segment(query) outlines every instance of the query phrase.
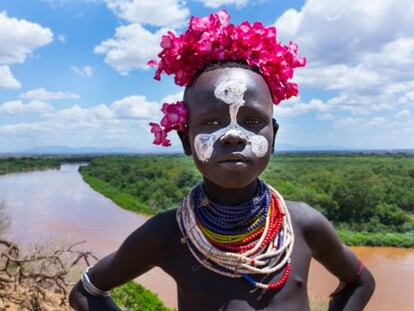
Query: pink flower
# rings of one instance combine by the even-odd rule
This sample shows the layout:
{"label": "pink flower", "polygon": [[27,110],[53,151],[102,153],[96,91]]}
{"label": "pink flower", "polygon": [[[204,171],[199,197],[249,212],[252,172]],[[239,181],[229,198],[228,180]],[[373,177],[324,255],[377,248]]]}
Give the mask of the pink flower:
{"label": "pink flower", "polygon": [[[230,17],[224,9],[206,17],[190,17],[188,30],[178,36],[170,31],[162,37],[160,45],[162,49],[158,55],[160,61],[150,60],[148,65],[157,67],[154,78],[160,80],[162,73],[174,76],[175,83],[180,86],[188,86],[192,81],[196,73],[211,63],[219,61],[244,61],[250,66],[258,69],[267,83],[271,92],[273,103],[277,105],[282,101],[298,94],[298,87],[296,83],[290,82],[294,73],[294,68],[306,66],[306,58],[297,56],[298,48],[297,43],[291,42],[286,46],[277,42],[276,27],[266,27],[260,22],[253,23],[243,22],[238,25],[229,24]],[[166,139],[167,132],[173,130],[186,131],[187,111],[184,107],[184,102],[178,102],[174,104],[163,104],[162,112],[164,113],[161,124],[151,123],[151,131],[155,136],[154,144],[170,145],[170,141]]]}
{"label": "pink flower", "polygon": [[154,139],[153,143],[157,145],[167,146],[171,146],[170,140],[167,139],[167,133],[172,130],[185,131],[187,130],[186,124],[187,122],[187,110],[184,106],[184,101],[179,101],[173,104],[164,103],[161,110],[164,114],[164,116],[159,124],[150,122],[151,131],[154,135]]}
{"label": "pink flower", "polygon": [[[180,86],[187,86],[192,82],[194,75],[208,64],[213,62],[229,60],[238,61],[244,61],[252,67],[257,67],[268,84],[275,104],[297,93],[297,89],[288,82],[293,76],[293,69],[297,67],[304,67],[307,59],[297,56],[298,47],[296,43],[291,42],[286,47],[277,42],[275,27],[266,27],[260,22],[253,23],[243,22],[238,25],[229,24],[230,17],[226,11],[222,10],[203,18],[191,17],[188,29],[178,37],[174,33],[170,32],[163,36],[161,43],[162,50],[158,55],[160,59],[154,79],[159,80],[162,73],[174,76],[175,83]],[[177,112],[168,112],[163,121],[167,128],[174,127]],[[151,65],[158,64],[154,60]]]}
{"label": "pink flower", "polygon": [[148,61],[147,65],[152,66],[150,67],[154,67],[158,66],[158,62],[154,60],[149,60],[151,61]]}
{"label": "pink flower", "polygon": [[298,94],[298,87],[296,83],[288,83],[287,87],[286,88],[286,97],[287,99],[293,96],[297,96]]}
{"label": "pink flower", "polygon": [[166,115],[161,119],[161,124],[167,132],[172,129],[176,129],[181,131],[185,131],[186,124],[187,120],[187,110],[184,106],[184,101],[180,101],[174,104],[170,104],[164,103],[161,111]]}
{"label": "pink flower", "polygon": [[169,146],[171,145],[169,140],[165,137],[167,136],[166,131],[161,128],[159,124],[151,122],[152,123],[149,123],[151,127],[151,131],[154,135],[154,139],[153,144],[165,146]]}

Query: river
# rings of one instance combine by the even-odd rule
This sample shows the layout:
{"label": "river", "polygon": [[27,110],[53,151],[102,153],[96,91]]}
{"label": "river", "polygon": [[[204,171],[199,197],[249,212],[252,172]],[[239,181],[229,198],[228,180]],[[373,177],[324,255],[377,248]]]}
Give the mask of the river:
{"label": "river", "polygon": [[[79,164],[65,164],[58,170],[50,170],[11,174],[0,176],[0,202],[5,203],[5,212],[10,220],[10,224],[7,234],[8,238],[24,246],[39,241],[85,241],[84,248],[90,250],[98,256],[102,257],[116,250],[127,236],[146,221],[147,217],[121,209],[111,201],[91,189],[82,179],[78,171]],[[388,310],[396,310],[403,311],[414,310],[414,249],[375,247],[353,247],[353,250],[369,268],[375,276],[377,285],[376,292],[367,307],[367,311]],[[140,283],[157,293],[167,306],[176,308],[176,286],[174,281],[159,268],[155,268],[137,279]],[[337,281],[318,262],[312,262],[308,287],[310,296],[321,301],[326,301],[329,294],[337,285]]]}

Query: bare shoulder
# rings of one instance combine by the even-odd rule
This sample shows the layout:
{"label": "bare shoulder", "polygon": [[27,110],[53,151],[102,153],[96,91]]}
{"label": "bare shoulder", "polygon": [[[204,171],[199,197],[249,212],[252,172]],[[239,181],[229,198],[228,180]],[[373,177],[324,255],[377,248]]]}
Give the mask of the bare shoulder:
{"label": "bare shoulder", "polygon": [[142,225],[129,235],[116,253],[116,257],[129,258],[140,262],[144,265],[150,266],[159,265],[163,258],[170,244],[170,242],[178,233],[178,228],[175,216],[176,214],[176,209],[172,209],[158,214],[150,218]]}
{"label": "bare shoulder", "polygon": [[149,219],[130,236],[132,237],[137,236],[137,238],[145,234],[146,238],[152,241],[157,240],[157,245],[169,243],[168,242],[170,238],[178,234],[178,228],[176,218],[176,213],[177,209],[172,209],[157,214]]}
{"label": "bare shoulder", "polygon": [[317,258],[322,251],[324,246],[329,244],[331,248],[334,246],[338,249],[342,248],[342,243],[339,238],[335,229],[329,220],[320,212],[306,203],[302,202],[286,201],[286,204],[291,217],[292,222],[297,234],[299,229],[307,244],[313,252],[313,256]]}
{"label": "bare shoulder", "polygon": [[315,233],[321,226],[329,224],[329,222],[323,214],[322,214],[316,209],[304,202],[290,201],[285,201],[289,212],[291,217],[292,223],[294,223],[296,227],[301,229],[302,233],[306,235],[310,233]]}

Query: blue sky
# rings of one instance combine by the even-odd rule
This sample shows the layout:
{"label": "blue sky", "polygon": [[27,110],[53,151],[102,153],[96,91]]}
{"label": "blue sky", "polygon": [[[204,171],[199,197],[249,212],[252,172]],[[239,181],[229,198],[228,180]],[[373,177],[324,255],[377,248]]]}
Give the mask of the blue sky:
{"label": "blue sky", "polygon": [[[293,40],[299,44],[299,54],[307,57],[307,68],[297,70],[294,79],[300,86],[300,97],[282,103],[275,108],[275,116],[280,124],[279,143],[306,147],[321,146],[351,147],[369,149],[414,148],[414,27],[414,3],[410,0],[319,0],[297,1],[265,0],[196,0],[190,1],[168,0],[16,0],[0,2],[0,152],[16,151],[39,146],[62,145],[73,147],[152,147],[152,138],[147,122],[160,120],[160,103],[180,99],[183,91],[165,76],[161,82],[153,80],[154,71],[146,67],[146,62],[157,54],[161,35],[171,28],[180,33],[191,15],[203,16],[222,8],[229,12],[233,23],[260,21],[269,26],[276,25],[279,39],[283,44]],[[172,132],[172,144],[178,146],[178,140]]]}

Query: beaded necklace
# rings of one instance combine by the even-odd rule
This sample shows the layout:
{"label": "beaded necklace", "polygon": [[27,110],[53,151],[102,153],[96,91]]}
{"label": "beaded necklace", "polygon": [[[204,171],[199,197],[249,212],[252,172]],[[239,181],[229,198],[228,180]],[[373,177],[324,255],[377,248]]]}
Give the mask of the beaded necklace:
{"label": "beaded necklace", "polygon": [[[233,278],[242,278],[255,287],[266,289],[277,289],[286,283],[290,270],[290,257],[293,249],[294,235],[289,213],[283,198],[277,191],[265,182],[258,180],[258,194],[251,200],[235,206],[224,206],[211,201],[204,192],[202,182],[195,186],[185,197],[177,211],[177,221],[183,236],[182,242],[186,243],[191,253],[200,264],[210,270],[225,276]],[[274,283],[266,284],[255,281],[249,274],[270,274],[283,269],[283,273],[280,279]]]}

